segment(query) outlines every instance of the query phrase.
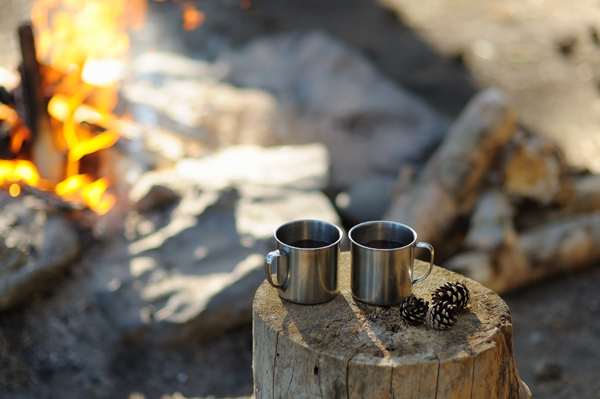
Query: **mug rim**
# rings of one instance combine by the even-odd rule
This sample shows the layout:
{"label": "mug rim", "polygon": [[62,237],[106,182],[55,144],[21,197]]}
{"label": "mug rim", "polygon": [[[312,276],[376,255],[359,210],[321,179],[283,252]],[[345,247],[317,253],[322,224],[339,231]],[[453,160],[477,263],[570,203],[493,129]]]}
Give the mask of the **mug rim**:
{"label": "mug rim", "polygon": [[[414,245],[417,240],[417,236],[416,231],[409,226],[398,222],[389,221],[385,220],[377,220],[375,221],[368,221],[360,223],[354,226],[350,229],[348,233],[348,237],[351,243],[352,244],[368,250],[375,251],[389,252],[404,249]],[[352,234],[356,229],[369,225],[373,225],[374,224],[383,224],[402,227],[408,230],[412,233],[413,237],[412,241],[404,246],[392,248],[375,248],[364,245],[359,243],[353,239]]]}
{"label": "mug rim", "polygon": [[[280,244],[286,247],[292,248],[298,250],[305,250],[307,251],[320,250],[332,247],[339,244],[343,238],[343,230],[335,224],[327,222],[322,220],[314,219],[299,219],[297,220],[290,221],[281,225],[275,230],[274,235],[275,240]],[[334,227],[338,231],[339,237],[336,241],[328,245],[314,248],[303,248],[294,246],[286,243],[281,240],[276,234],[284,227],[299,222],[316,222],[325,224]]]}

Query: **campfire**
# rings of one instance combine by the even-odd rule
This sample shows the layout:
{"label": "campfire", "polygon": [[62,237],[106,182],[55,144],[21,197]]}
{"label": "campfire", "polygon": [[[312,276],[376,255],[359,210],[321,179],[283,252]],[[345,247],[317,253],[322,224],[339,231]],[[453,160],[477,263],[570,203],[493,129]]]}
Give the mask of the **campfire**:
{"label": "campfire", "polygon": [[[531,120],[517,95],[499,79],[473,80],[500,87],[462,87],[474,57],[485,66],[495,63],[510,68],[502,57],[512,54],[491,39],[502,62],[486,56],[480,41],[471,49],[470,42],[440,53],[419,38],[390,4],[378,2],[283,2],[152,0],[35,0],[29,22],[13,29],[15,50],[0,73],[0,157],[0,347],[1,364],[0,391],[25,389],[24,398],[45,390],[64,396],[117,397],[139,382],[159,385],[146,391],[164,393],[179,390],[184,396],[238,396],[252,391],[251,381],[237,392],[218,392],[206,387],[206,375],[194,369],[202,359],[194,355],[184,366],[170,361],[173,347],[225,335],[226,330],[247,326],[248,336],[254,295],[264,279],[265,254],[273,250],[273,230],[295,219],[319,219],[348,230],[362,221],[385,219],[407,224],[435,248],[435,264],[469,277],[502,295],[516,289],[537,298],[547,283],[529,289],[532,282],[595,264],[600,258],[600,179],[590,171],[572,168],[572,158]],[[559,295],[561,281],[553,282],[555,308],[540,307],[537,327],[521,335],[522,342],[544,342],[543,326],[563,310],[598,312],[597,300],[591,296],[579,306],[574,295]],[[577,54],[587,42],[578,42],[569,58],[554,60],[584,72]],[[394,345],[398,325],[380,329]],[[381,317],[375,309],[361,308],[356,317]],[[222,361],[220,354],[204,359],[209,370]],[[515,306],[514,321],[526,317]],[[430,297],[421,284],[420,297]],[[243,347],[251,355],[247,338]]]}
{"label": "campfire", "polygon": [[[25,24],[18,29],[23,64],[20,68],[21,84],[11,93],[2,87],[2,103],[0,107],[0,122],[6,137],[2,142],[0,169],[0,186],[8,190],[12,196],[18,196],[22,191],[54,196],[75,208],[88,207],[101,216],[114,206],[115,196],[109,188],[115,177],[111,174],[101,175],[102,168],[98,167],[102,150],[113,146],[120,138],[122,124],[130,118],[113,112],[118,100],[119,80],[129,46],[128,30],[137,31],[144,25],[147,5],[145,0],[127,1],[90,1],[82,3],[66,1],[40,0],[33,5],[31,16],[33,27]],[[204,16],[191,2],[182,3],[184,29],[193,30],[202,24]]]}

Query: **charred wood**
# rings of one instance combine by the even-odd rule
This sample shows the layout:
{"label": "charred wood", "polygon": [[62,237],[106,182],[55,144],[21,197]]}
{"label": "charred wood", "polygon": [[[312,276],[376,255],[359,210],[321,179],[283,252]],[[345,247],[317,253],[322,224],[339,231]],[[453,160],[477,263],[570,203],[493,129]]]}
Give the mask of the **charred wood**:
{"label": "charred wood", "polygon": [[14,98],[13,94],[6,90],[6,88],[2,86],[0,86],[0,103],[2,103],[8,105],[12,105],[14,102]]}
{"label": "charred wood", "polygon": [[22,25],[18,29],[23,63],[20,69],[23,95],[24,121],[31,131],[33,136],[32,159],[41,177],[50,180],[59,181],[64,177],[66,164],[66,153],[60,150],[51,129],[50,117],[47,111],[47,102],[42,91],[42,81],[36,56],[34,35],[31,25]]}

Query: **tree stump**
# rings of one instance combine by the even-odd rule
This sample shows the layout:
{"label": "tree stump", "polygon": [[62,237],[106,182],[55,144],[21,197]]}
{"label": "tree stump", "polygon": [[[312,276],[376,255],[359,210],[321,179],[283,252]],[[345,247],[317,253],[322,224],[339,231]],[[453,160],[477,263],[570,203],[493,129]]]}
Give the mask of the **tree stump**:
{"label": "tree stump", "polygon": [[[330,302],[314,306],[298,305],[280,298],[274,289],[265,282],[258,289],[253,304],[253,369],[256,398],[453,398],[491,399],[496,398],[519,399],[532,397],[529,388],[520,380],[513,357],[512,326],[509,309],[498,295],[474,281],[436,266],[428,278],[413,287],[415,296],[431,301],[430,292],[447,281],[465,283],[471,292],[471,300],[467,308],[461,311],[457,323],[448,330],[434,330],[423,324],[414,326],[407,323],[400,317],[400,305],[384,308],[364,304],[352,298],[350,290],[350,252],[341,253],[339,279],[340,295]],[[415,261],[415,271],[419,276],[428,265],[420,261]]]}

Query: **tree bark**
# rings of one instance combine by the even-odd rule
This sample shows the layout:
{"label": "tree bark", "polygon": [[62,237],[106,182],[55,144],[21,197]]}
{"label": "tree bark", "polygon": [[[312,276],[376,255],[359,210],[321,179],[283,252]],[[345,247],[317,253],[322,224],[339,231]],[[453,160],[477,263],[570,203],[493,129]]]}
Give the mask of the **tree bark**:
{"label": "tree bark", "polygon": [[[459,281],[467,285],[471,293],[471,303],[461,313],[457,323],[451,329],[442,331],[429,329],[426,325],[411,326],[402,320],[398,306],[386,308],[362,304],[351,297],[349,277],[350,253],[341,253],[340,266],[340,295],[333,300],[324,304],[312,306],[297,305],[279,298],[275,290],[264,282],[256,293],[253,309],[253,367],[256,398],[491,398],[531,398],[529,388],[520,380],[513,357],[512,326],[508,306],[494,293],[476,282],[435,266],[429,278],[414,286],[414,295],[429,300],[433,289],[448,281]],[[420,275],[428,265],[423,262],[415,261],[415,272]]]}

